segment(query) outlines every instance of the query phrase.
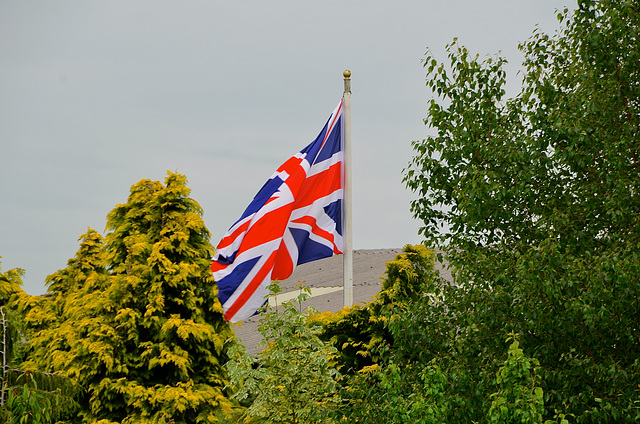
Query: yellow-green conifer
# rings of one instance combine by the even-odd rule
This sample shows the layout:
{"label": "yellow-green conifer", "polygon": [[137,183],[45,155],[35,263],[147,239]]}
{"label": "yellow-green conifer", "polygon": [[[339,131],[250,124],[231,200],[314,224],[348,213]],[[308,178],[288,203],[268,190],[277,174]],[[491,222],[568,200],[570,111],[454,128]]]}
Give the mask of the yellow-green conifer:
{"label": "yellow-green conifer", "polygon": [[190,198],[184,175],[169,173],[164,184],[157,181],[143,180],[132,186],[127,202],[116,206],[107,216],[107,232],[104,241],[91,231],[83,237],[80,250],[69,266],[48,278],[50,294],[62,317],[56,327],[42,330],[34,339],[32,363],[40,367],[49,362],[51,371],[59,371],[77,380],[86,391],[81,412],[82,422],[155,423],[169,422],[180,423],[213,422],[220,411],[231,406],[226,389],[227,379],[223,366],[227,359],[227,342],[234,334],[223,317],[210,267],[213,250],[199,204]]}

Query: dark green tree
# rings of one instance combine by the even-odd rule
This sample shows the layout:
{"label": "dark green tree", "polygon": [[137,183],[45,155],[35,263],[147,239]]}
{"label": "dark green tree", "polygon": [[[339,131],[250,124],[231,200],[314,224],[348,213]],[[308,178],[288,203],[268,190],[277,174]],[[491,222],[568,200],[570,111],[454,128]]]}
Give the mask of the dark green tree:
{"label": "dark green tree", "polygon": [[[423,361],[422,347],[412,341],[422,339],[422,334],[415,335],[412,331],[423,332],[422,328],[412,319],[418,316],[412,315],[407,326],[407,318],[414,309],[415,303],[427,299],[438,302],[434,295],[444,283],[438,279],[434,267],[435,253],[422,245],[414,246],[408,245],[391,261],[387,262],[381,290],[372,301],[335,312],[310,315],[309,324],[322,326],[321,337],[333,346],[338,354],[334,361],[343,375],[341,381],[343,403],[335,411],[336,420],[341,422],[384,423],[439,423],[451,403],[446,397],[446,377],[436,362],[428,360]],[[423,323],[420,315],[418,322]]]}
{"label": "dark green tree", "polygon": [[[339,355],[335,363],[342,374],[353,374],[367,367],[380,363],[388,355],[389,350],[398,346],[398,340],[412,335],[400,332],[394,335],[389,331],[390,325],[400,318],[410,309],[410,305],[432,290],[437,281],[434,269],[434,252],[421,245],[406,245],[401,253],[386,264],[386,270],[380,291],[372,301],[347,308],[335,313],[327,312],[311,315],[309,319],[310,324],[322,326],[321,338],[335,346]],[[408,350],[402,354],[413,355]]]}
{"label": "dark green tree", "polygon": [[487,383],[503,359],[501,344],[510,332],[520,333],[522,348],[540,361],[547,416],[564,411],[574,414],[576,422],[637,422],[640,418],[640,304],[638,300],[640,285],[640,97],[640,5],[639,1],[579,0],[577,10],[557,14],[564,28],[553,37],[537,31],[521,48],[526,55],[523,90],[514,98],[505,100],[503,58],[481,60],[456,43],[448,47],[448,65],[439,62],[429,53],[426,58],[427,84],[438,98],[431,100],[426,124],[435,129],[434,135],[414,143],[415,157],[405,172],[404,182],[420,196],[412,205],[413,214],[425,224],[420,231],[430,244],[444,247],[455,270],[456,284],[444,291],[446,307],[417,306],[412,317],[422,323],[419,342],[426,357],[439,357],[449,364],[460,408],[453,408],[451,422],[479,420],[487,406],[475,393],[495,390]]}

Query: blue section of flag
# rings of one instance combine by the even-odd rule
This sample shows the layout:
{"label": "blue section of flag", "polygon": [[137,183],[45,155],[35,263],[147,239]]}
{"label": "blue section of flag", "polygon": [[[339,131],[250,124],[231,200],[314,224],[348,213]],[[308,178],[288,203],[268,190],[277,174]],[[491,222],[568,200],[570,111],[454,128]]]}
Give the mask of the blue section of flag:
{"label": "blue section of flag", "polygon": [[253,258],[238,265],[234,272],[226,276],[219,281],[217,281],[218,287],[218,298],[223,305],[229,298],[242,281],[255,265],[259,258]]}
{"label": "blue section of flag", "polygon": [[322,244],[315,242],[309,238],[309,234],[307,231],[296,229],[292,229],[290,230],[298,248],[299,255],[297,261],[297,265],[329,257],[333,255],[332,249]]}

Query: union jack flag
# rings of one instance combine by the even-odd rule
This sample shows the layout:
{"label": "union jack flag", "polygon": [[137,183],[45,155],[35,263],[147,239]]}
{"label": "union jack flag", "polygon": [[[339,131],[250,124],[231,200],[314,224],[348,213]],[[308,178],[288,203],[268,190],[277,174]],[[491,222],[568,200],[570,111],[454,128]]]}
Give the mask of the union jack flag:
{"label": "union jack flag", "polygon": [[265,302],[265,297],[268,293],[267,286],[274,280],[283,280],[290,276],[297,265],[343,253],[344,245],[342,234],[343,168],[343,101],[341,100],[317,138],[310,144],[279,167],[254,198],[238,221],[229,229],[216,248],[216,254],[211,268],[219,290],[218,296],[223,306],[225,320],[232,322],[242,321],[253,315]]}

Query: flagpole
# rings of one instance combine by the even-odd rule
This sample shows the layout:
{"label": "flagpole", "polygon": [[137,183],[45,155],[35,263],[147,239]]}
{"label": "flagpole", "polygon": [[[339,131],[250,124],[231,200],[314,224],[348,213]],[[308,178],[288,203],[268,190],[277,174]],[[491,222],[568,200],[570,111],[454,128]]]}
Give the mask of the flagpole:
{"label": "flagpole", "polygon": [[344,190],[343,219],[344,233],[343,276],[343,284],[344,306],[349,307],[353,305],[353,261],[352,238],[352,181],[351,156],[351,73],[348,69],[343,72],[344,82],[344,91],[343,95],[344,111],[344,179]]}

